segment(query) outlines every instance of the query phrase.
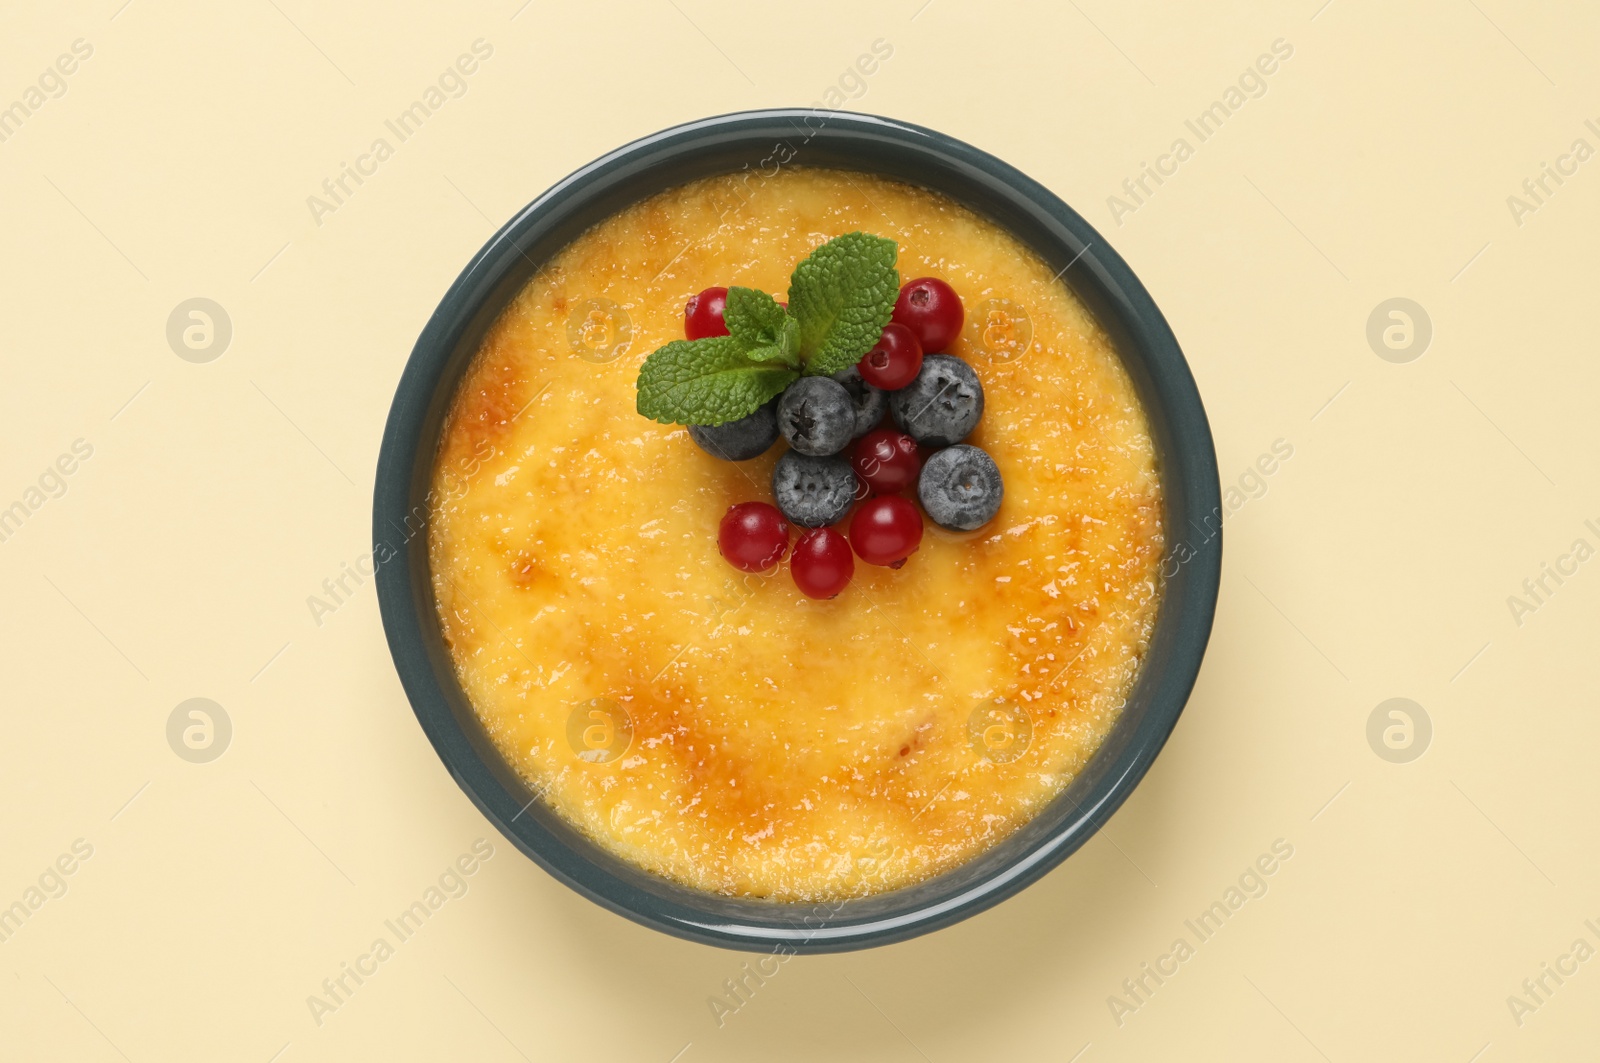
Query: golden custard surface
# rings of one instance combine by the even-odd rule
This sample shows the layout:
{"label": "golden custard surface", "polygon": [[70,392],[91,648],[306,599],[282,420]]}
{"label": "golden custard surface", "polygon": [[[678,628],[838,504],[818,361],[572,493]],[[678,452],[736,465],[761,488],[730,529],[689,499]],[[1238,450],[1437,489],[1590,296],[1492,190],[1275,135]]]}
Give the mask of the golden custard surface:
{"label": "golden custard surface", "polygon": [[[620,857],[693,888],[797,902],[836,899],[904,886],[968,860],[1028,821],[1082,768],[1110,728],[1135,676],[1155,618],[1163,540],[1156,461],[1142,409],[1106,335],[1053,272],[1009,235],[936,193],[856,173],[792,168],[771,177],[716,177],[669,191],[627,209],[580,236],[531,281],[495,323],[454,399],[435,473],[428,547],[443,629],[464,689],[503,754],[557,812]],[[682,334],[682,307],[708,285],[754,286],[784,299],[792,266],[825,240],[858,229],[896,240],[900,277],[941,276],[963,297],[968,325],[950,352],[969,359],[985,386],[986,410],[971,439],[998,462],[1006,492],[998,517],[975,533],[948,533],[929,523],[920,550],[898,571],[859,562],[851,585],[831,602],[804,598],[786,571],[747,577],[719,556],[716,527],[730,504],[770,498],[769,474],[783,443],[751,462],[724,463],[700,451],[681,427],[653,423],[634,412],[635,380],[645,355]]]}

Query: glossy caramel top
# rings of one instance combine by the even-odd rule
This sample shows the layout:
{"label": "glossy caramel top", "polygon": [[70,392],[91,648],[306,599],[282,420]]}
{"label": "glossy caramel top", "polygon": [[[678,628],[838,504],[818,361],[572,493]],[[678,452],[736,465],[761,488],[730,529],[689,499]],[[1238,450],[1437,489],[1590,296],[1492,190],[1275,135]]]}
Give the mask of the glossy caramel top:
{"label": "glossy caramel top", "polygon": [[[1054,797],[1102,742],[1141,663],[1157,608],[1162,537],[1159,475],[1144,415],[1107,336],[1053,272],[1005,232],[930,191],[852,172],[793,169],[709,179],[664,193],[613,216],[577,239],[531,281],[495,324],[456,396],[436,467],[429,547],[443,627],[463,686],[502,752],[559,813],[620,856],[697,889],[810,902],[898,887],[961,863],[1007,835]],[[792,266],[824,240],[858,228],[897,240],[902,279],[934,274],[952,283],[967,307],[967,328],[950,352],[970,360],[986,387],[986,413],[971,439],[996,459],[1007,489],[998,517],[978,532],[954,535],[929,524],[920,550],[898,571],[863,565],[838,599],[814,602],[800,594],[784,568],[767,577],[740,574],[717,553],[716,526],[730,504],[770,499],[769,472],[783,445],[752,461],[728,464],[699,451],[683,428],[648,422],[634,411],[634,382],[644,356],[681,333],[684,301],[707,285],[748,285],[783,298]]]}

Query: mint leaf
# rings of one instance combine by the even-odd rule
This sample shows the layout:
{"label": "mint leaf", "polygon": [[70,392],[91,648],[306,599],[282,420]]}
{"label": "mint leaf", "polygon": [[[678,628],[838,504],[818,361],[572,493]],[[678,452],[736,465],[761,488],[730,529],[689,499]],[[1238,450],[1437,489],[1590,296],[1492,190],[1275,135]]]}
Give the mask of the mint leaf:
{"label": "mint leaf", "polygon": [[769,363],[777,363],[791,369],[800,369],[799,361],[792,348],[788,349],[780,345],[770,345],[749,350],[746,355],[752,362]]}
{"label": "mint leaf", "polygon": [[748,346],[774,345],[786,315],[785,311],[771,295],[755,289],[739,287],[729,287],[724,312],[724,320],[730,334]]}
{"label": "mint leaf", "polygon": [[641,415],[663,423],[713,426],[747,416],[787,387],[799,374],[795,369],[767,360],[753,359],[745,344],[734,335],[673,341],[653,352],[642,365],[637,384],[636,408]]}
{"label": "mint leaf", "polygon": [[800,330],[798,322],[793,316],[786,315],[778,340],[778,345],[786,354],[794,368],[799,368],[801,363],[799,352],[800,348]]}
{"label": "mint leaf", "polygon": [[754,289],[730,287],[723,317],[730,334],[751,350],[751,357],[758,361],[777,361],[796,369],[801,368],[798,353],[798,325],[771,295]]}
{"label": "mint leaf", "polygon": [[874,345],[890,319],[899,288],[899,276],[895,266],[897,247],[893,241],[861,232],[851,232],[824,243],[794,268],[789,291],[789,311],[799,324],[799,353],[805,361],[807,375],[831,375],[856,364]]}

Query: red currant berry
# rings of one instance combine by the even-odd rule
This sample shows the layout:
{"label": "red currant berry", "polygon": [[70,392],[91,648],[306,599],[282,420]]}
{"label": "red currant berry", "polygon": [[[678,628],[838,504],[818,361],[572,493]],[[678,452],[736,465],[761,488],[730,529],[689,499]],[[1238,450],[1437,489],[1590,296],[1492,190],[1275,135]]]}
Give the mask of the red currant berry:
{"label": "red currant berry", "polygon": [[765,502],[746,502],[732,506],[721,520],[718,537],[720,552],[735,567],[747,572],[760,572],[769,569],[781,560],[788,549],[789,525],[775,507]]}
{"label": "red currant berry", "polygon": [[837,531],[828,526],[806,531],[796,543],[790,564],[790,570],[797,587],[810,598],[827,599],[837,596],[851,580],[854,570],[854,560],[849,542]]}
{"label": "red currant berry", "polygon": [[724,313],[728,291],[727,287],[709,287],[689,299],[685,307],[685,333],[687,338],[692,340],[729,334],[724,319]]}
{"label": "red currant berry", "polygon": [[923,519],[915,504],[898,495],[886,495],[870,499],[858,508],[852,518],[849,529],[849,539],[857,555],[868,564],[897,567],[919,547],[923,532]]}
{"label": "red currant berry", "polygon": [[891,429],[877,429],[862,437],[855,446],[852,456],[852,464],[861,480],[876,494],[893,494],[904,490],[917,482],[921,466],[921,457],[917,442],[913,437]]}
{"label": "red currant berry", "polygon": [[914,333],[924,353],[942,353],[954,342],[961,330],[964,319],[964,311],[960,298],[949,284],[937,278],[927,277],[910,281],[902,287],[892,314],[892,322],[904,325]]}
{"label": "red currant berry", "polygon": [[857,368],[866,383],[882,390],[897,390],[904,387],[915,379],[922,365],[923,349],[912,329],[892,321],[884,329],[878,341],[859,362]]}

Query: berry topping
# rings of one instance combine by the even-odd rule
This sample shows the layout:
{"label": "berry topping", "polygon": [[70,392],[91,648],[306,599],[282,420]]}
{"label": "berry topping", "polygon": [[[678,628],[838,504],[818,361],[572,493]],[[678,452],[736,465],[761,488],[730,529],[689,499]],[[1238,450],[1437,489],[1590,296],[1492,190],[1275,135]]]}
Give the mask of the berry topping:
{"label": "berry topping", "polygon": [[746,417],[715,426],[689,425],[687,430],[695,443],[708,453],[720,459],[731,461],[743,461],[759,456],[772,446],[779,434],[776,415],[777,399],[773,399]]}
{"label": "berry topping", "polygon": [[849,393],[842,384],[828,377],[812,376],[798,379],[782,394],[776,411],[780,432],[793,449],[805,455],[820,456],[835,454],[844,448],[853,436],[856,420],[855,406]]}
{"label": "berry topping", "polygon": [[962,444],[940,450],[927,460],[919,478],[918,495],[929,517],[938,524],[952,530],[969,531],[978,528],[992,519],[998,510],[1004,493],[1002,478],[997,465],[987,453],[978,447]]}
{"label": "berry topping", "polygon": [[897,568],[919,547],[923,532],[922,517],[915,504],[900,496],[887,495],[873,498],[862,504],[853,516],[849,528],[849,539],[857,555],[870,564]]}
{"label": "berry topping", "polygon": [[896,422],[919,442],[931,446],[948,446],[962,441],[977,425],[984,409],[984,393],[976,372],[963,359],[943,354],[925,356],[918,377],[909,386],[890,394],[890,408]]}
{"label": "berry topping", "polygon": [[901,289],[890,320],[908,328],[916,337],[925,353],[944,352],[960,333],[964,319],[964,311],[960,298],[949,284],[937,278],[927,277],[907,282]]}
{"label": "berry topping", "polygon": [[892,322],[884,328],[878,341],[859,362],[857,367],[866,383],[880,389],[891,391],[903,388],[915,378],[922,364],[923,349],[915,334],[907,326]]}
{"label": "berry topping", "polygon": [[854,570],[854,561],[850,545],[844,536],[832,528],[820,527],[804,532],[796,543],[790,564],[790,570],[797,587],[806,595],[815,599],[828,599],[837,596],[851,580]]}
{"label": "berry topping", "polygon": [[911,436],[889,429],[879,429],[870,433],[857,442],[852,455],[852,464],[858,476],[876,494],[892,494],[902,491],[917,481],[920,462],[918,443]]}
{"label": "berry topping", "polygon": [[858,438],[877,427],[887,409],[887,397],[881,390],[868,384],[861,376],[858,367],[854,366],[833,375],[832,379],[843,385],[851,397],[855,412],[854,437]]}
{"label": "berry topping", "polygon": [[924,277],[899,285],[896,242],[857,230],[826,241],[795,266],[785,302],[748,287],[708,287],[684,305],[684,340],[671,340],[646,357],[635,383],[637,413],[662,424],[684,425],[699,448],[720,459],[742,463],[765,455],[780,435],[788,444],[771,468],[773,503],[749,502],[731,506],[719,525],[719,549],[728,562],[747,572],[770,572],[789,551],[790,526],[801,529],[790,560],[791,575],[800,591],[817,600],[836,597],[853,579],[855,560],[898,570],[920,546],[926,518],[950,530],[975,530],[995,518],[1005,492],[999,470],[988,453],[961,442],[973,432],[985,409],[983,384],[970,364],[947,351],[963,331],[964,307],[954,288],[940,278]]}
{"label": "berry topping", "polygon": [[775,464],[772,475],[772,492],[777,506],[789,521],[804,528],[820,527],[840,521],[848,511],[855,498],[856,476],[849,462],[842,456],[817,457],[790,450],[783,453]]}
{"label": "berry topping", "polygon": [[776,508],[767,503],[751,501],[734,505],[725,514],[719,528],[719,547],[722,554],[735,567],[747,572],[759,572],[769,569],[781,560],[788,548],[789,526]]}
{"label": "berry topping", "polygon": [[689,299],[685,307],[685,336],[690,340],[729,335],[729,331],[723,318],[728,294],[727,287],[716,286],[705,289]]}

